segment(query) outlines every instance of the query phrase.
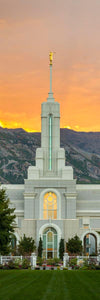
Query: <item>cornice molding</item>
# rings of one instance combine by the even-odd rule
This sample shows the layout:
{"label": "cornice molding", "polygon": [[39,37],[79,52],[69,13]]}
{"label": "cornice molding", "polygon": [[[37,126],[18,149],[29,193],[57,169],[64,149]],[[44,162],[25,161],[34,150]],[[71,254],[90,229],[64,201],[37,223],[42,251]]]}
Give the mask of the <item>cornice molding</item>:
{"label": "cornice molding", "polygon": [[34,193],[27,192],[29,193],[24,193],[24,197],[27,198],[36,198],[34,197],[38,194],[33,192]]}
{"label": "cornice molding", "polygon": [[75,193],[70,193],[64,192],[64,195],[66,199],[70,199],[68,198],[72,199],[70,198],[74,199],[72,198],[76,199],[77,195],[76,191]]}

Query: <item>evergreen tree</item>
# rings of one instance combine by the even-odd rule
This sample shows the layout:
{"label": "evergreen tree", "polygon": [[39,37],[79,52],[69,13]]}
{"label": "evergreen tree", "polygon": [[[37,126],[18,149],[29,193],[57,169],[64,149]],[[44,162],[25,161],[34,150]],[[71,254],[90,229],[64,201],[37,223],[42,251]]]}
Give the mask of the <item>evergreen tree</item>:
{"label": "evergreen tree", "polygon": [[63,261],[64,249],[64,239],[61,239],[59,245],[59,255],[60,259],[62,259]]}
{"label": "evergreen tree", "polygon": [[72,254],[81,254],[82,252],[82,242],[77,235],[75,236],[74,237],[74,238],[69,239],[67,243],[67,250]]}
{"label": "evergreen tree", "polygon": [[32,251],[33,253],[36,248],[34,240],[33,241],[32,237],[26,237],[24,233],[23,239],[22,237],[20,241],[19,240],[18,251],[20,255],[31,255]]}
{"label": "evergreen tree", "polygon": [[38,248],[38,256],[42,258],[43,244],[41,237],[40,238]]}
{"label": "evergreen tree", "polygon": [[3,255],[9,254],[9,253],[11,250],[11,246],[12,233],[14,232],[14,228],[13,223],[15,219],[16,216],[14,214],[15,208],[11,208],[9,207],[10,201],[6,194],[6,193],[5,189],[0,189],[0,254]]}

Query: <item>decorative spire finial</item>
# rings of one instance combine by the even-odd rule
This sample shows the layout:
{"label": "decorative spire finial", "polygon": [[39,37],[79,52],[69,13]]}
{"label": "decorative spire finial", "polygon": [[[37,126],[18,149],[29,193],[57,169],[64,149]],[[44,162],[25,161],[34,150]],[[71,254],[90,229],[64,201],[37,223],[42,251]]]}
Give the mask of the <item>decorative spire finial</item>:
{"label": "decorative spire finial", "polygon": [[52,68],[53,56],[54,52],[50,52],[49,54],[49,58],[50,64],[49,62],[50,70],[50,90],[48,94],[49,94],[48,99],[47,97],[47,101],[52,102],[54,102],[53,94],[52,89]]}

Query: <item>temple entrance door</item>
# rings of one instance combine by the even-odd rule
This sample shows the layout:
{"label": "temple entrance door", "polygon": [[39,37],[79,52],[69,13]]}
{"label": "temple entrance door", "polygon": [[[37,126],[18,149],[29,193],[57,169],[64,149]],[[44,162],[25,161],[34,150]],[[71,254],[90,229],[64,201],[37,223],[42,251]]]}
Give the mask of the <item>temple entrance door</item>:
{"label": "temple entrance door", "polygon": [[49,230],[47,233],[47,258],[53,258],[54,242],[53,239],[53,232]]}
{"label": "temple entrance door", "polygon": [[57,257],[57,233],[55,229],[51,227],[49,227],[45,229],[43,233],[43,258],[49,259],[52,258]]}
{"label": "temple entrance door", "polygon": [[47,259],[52,259],[53,257],[53,252],[49,252],[48,250],[47,255]]}
{"label": "temple entrance door", "polygon": [[89,233],[85,235],[84,240],[84,249],[85,255],[93,255],[91,254],[95,255],[94,254],[96,255],[97,253],[97,239],[95,235],[91,233]]}

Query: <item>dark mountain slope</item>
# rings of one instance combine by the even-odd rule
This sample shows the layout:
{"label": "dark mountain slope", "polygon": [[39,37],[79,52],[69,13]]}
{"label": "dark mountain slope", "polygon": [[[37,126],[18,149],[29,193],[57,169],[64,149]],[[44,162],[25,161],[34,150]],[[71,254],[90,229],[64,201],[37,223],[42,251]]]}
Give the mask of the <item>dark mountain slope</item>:
{"label": "dark mountain slope", "polygon": [[[40,139],[41,133],[29,133],[21,129],[6,129],[0,128],[0,183],[23,183],[25,178],[27,178],[27,169],[29,165],[35,165],[35,158],[36,148],[40,146]],[[71,164],[74,169],[74,175],[76,179],[80,182],[99,183],[100,181],[100,133],[98,132],[94,133],[76,132],[71,130],[65,129],[61,129],[61,147],[65,147],[66,161],[66,165]]]}

